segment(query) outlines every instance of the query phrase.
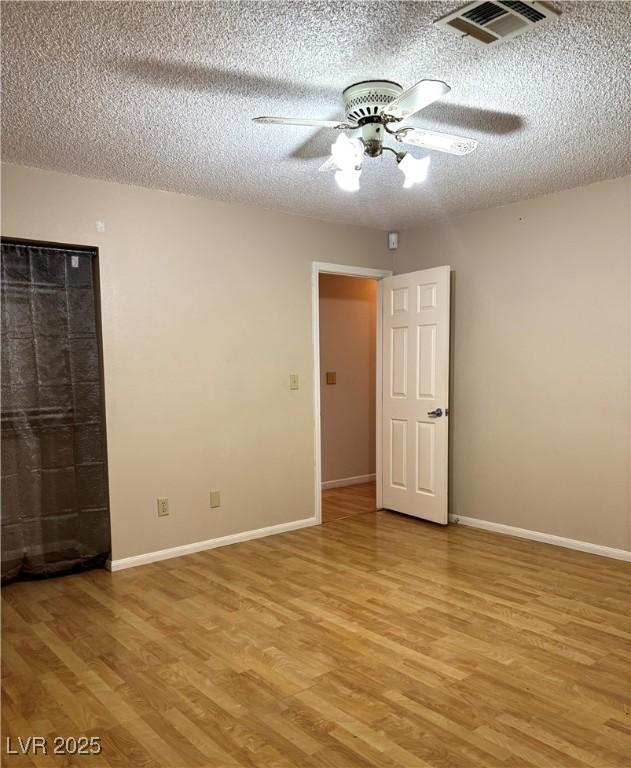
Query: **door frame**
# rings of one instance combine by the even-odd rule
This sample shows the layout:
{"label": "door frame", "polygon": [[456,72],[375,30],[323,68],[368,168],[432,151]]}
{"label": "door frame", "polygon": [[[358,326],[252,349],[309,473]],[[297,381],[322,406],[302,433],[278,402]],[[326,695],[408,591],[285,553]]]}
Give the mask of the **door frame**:
{"label": "door frame", "polygon": [[376,476],[376,506],[380,509],[382,500],[382,455],[381,440],[382,426],[381,422],[382,408],[382,356],[381,339],[382,317],[382,279],[393,275],[393,270],[375,269],[366,267],[322,262],[312,262],[312,326],[314,413],[314,477],[315,499],[315,519],[317,524],[322,523],[321,499],[322,495],[321,439],[320,354],[319,311],[319,274],[333,274],[351,277],[371,278],[377,280],[376,325]]}

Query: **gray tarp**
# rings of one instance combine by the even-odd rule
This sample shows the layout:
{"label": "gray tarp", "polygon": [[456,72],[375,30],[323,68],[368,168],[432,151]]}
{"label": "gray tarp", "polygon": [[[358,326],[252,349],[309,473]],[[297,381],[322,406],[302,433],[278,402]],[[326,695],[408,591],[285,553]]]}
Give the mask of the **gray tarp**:
{"label": "gray tarp", "polygon": [[1,282],[2,384],[1,418],[2,422],[2,582],[18,577],[48,576],[104,563],[110,549],[110,537],[99,342],[96,319],[94,253],[3,241]]}

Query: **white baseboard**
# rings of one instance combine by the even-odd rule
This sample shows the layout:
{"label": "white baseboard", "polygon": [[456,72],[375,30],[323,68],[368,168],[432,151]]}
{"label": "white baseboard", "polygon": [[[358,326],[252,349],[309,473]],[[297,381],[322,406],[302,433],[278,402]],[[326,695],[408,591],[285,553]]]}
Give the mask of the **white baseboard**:
{"label": "white baseboard", "polygon": [[321,486],[322,490],[355,485],[365,483],[374,482],[376,477],[375,473],[371,474],[350,477],[327,481],[322,481]]}
{"label": "white baseboard", "polygon": [[528,539],[611,558],[631,562],[631,551],[623,550],[558,536],[483,520],[475,518],[450,515],[449,521],[455,523],[512,536]]}
{"label": "white baseboard", "polygon": [[115,571],[191,554],[250,540],[286,532],[310,526],[317,525],[316,517],[309,518],[238,533],[161,550],[115,560],[108,560],[106,566],[110,571]]}

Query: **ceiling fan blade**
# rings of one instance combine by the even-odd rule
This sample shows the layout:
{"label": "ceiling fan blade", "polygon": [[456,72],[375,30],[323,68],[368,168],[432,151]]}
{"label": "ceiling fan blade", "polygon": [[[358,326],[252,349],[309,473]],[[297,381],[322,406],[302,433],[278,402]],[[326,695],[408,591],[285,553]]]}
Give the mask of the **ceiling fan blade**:
{"label": "ceiling fan blade", "polygon": [[392,117],[398,120],[404,119],[412,115],[448,93],[451,89],[447,84],[441,81],[433,80],[422,80],[401,93],[398,97],[388,104],[383,111],[385,115]]}
{"label": "ceiling fan blade", "polygon": [[324,163],[319,166],[319,172],[327,172],[340,170],[339,166],[333,157],[331,155]]}
{"label": "ceiling fan blade", "polygon": [[358,127],[347,123],[333,120],[321,120],[296,118],[276,117],[261,116],[253,118],[254,122],[265,124],[277,124],[286,125],[307,126],[323,128],[342,129],[348,129]]}
{"label": "ceiling fan blade", "polygon": [[448,134],[413,128],[404,128],[394,134],[395,138],[400,142],[428,149],[435,150],[457,155],[465,155],[474,151],[478,145],[478,142],[472,139]]}

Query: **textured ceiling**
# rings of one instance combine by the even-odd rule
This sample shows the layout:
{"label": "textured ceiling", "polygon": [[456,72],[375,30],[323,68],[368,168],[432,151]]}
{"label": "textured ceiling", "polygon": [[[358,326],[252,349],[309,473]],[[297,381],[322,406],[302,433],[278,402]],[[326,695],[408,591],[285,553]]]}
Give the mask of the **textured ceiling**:
{"label": "textured ceiling", "polygon": [[[630,168],[628,42],[631,31],[631,14],[627,2],[556,2],[563,15],[558,20],[490,51],[433,27],[431,21],[463,4],[458,2],[77,2],[2,2],[2,49],[3,67],[2,152],[4,160],[80,174],[382,228],[419,226],[439,217],[492,206],[627,173]],[[254,125],[249,118],[262,114],[331,118],[342,117],[341,90],[351,83],[373,77],[393,79],[407,86],[422,78],[442,79],[451,84],[453,92],[412,119],[415,125],[473,137],[480,142],[477,152],[463,158],[433,152],[429,178],[423,186],[405,191],[391,155],[365,163],[361,191],[352,195],[338,189],[332,176],[317,171],[336,132],[309,128]]]}

